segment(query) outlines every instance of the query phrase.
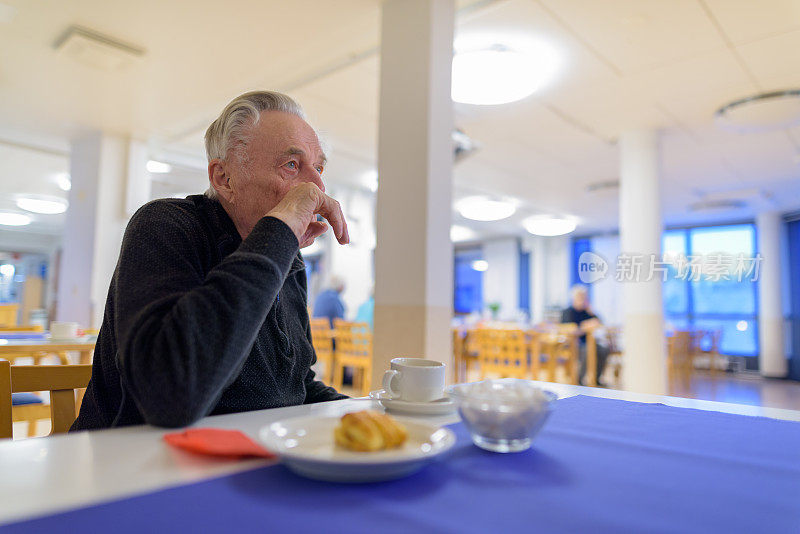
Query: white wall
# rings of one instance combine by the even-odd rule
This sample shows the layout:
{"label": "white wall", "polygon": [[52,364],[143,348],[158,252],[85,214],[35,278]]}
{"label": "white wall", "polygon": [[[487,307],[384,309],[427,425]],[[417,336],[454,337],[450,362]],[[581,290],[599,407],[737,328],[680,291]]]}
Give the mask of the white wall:
{"label": "white wall", "polygon": [[484,307],[494,303],[500,303],[498,315],[498,320],[514,320],[518,317],[519,293],[519,257],[518,242],[516,238],[506,238],[484,242],[482,246],[483,259],[489,263],[488,270],[483,273],[483,299]]}
{"label": "white wall", "polygon": [[591,239],[591,248],[594,253],[600,256],[608,263],[609,269],[606,278],[593,282],[591,290],[591,303],[593,310],[606,325],[621,325],[623,320],[622,305],[622,284],[615,279],[615,267],[617,258],[620,252],[619,236],[600,236]]}
{"label": "white wall", "polygon": [[328,276],[334,274],[344,278],[345,288],[342,296],[345,306],[345,318],[354,319],[360,305],[369,297],[374,285],[373,253],[375,246],[375,198],[373,194],[353,188],[340,187],[330,191],[330,194],[340,202],[347,221],[351,241],[349,245],[342,246],[337,243],[330,229],[324,243],[325,255],[321,287],[325,286]]}

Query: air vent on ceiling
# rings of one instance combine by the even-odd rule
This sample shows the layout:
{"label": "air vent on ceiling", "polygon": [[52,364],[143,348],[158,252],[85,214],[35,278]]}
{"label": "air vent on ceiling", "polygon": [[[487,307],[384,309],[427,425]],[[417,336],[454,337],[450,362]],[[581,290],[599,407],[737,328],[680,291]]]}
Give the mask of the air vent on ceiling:
{"label": "air vent on ceiling", "polygon": [[120,70],[140,60],[145,55],[145,50],[136,46],[79,26],[71,26],[66,31],[53,45],[59,55],[69,58],[87,66],[106,71]]}
{"label": "air vent on ceiling", "polygon": [[689,211],[696,212],[721,211],[735,210],[745,208],[747,205],[746,201],[734,199],[722,199],[718,200],[706,200],[693,203],[689,205]]}
{"label": "air vent on ceiling", "polygon": [[595,182],[590,184],[585,188],[588,193],[593,193],[609,191],[615,191],[619,189],[619,180],[610,180],[606,181]]}

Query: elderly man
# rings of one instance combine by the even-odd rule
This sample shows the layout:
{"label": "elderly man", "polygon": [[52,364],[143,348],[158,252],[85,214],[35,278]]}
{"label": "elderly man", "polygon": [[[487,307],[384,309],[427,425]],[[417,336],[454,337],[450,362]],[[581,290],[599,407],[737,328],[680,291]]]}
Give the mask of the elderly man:
{"label": "elderly man", "polygon": [[317,220],[317,213],[328,220],[340,245],[349,242],[347,226],[338,203],[326,194],[321,177],[326,161],[315,131],[305,122],[301,109],[290,97],[274,92],[251,92],[234,99],[208,129],[205,136],[210,186],[205,195],[150,201],[132,217],[123,239],[119,260],[111,284],[95,353],[92,376],[79,415],[71,430],[93,429],[146,423],[168,427],[186,426],[205,416],[345,398],[317,380],[310,366],[316,361],[309,330],[305,269],[299,250],[327,230],[327,223]]}
{"label": "elderly man", "polygon": [[319,293],[315,301],[313,309],[313,317],[318,318],[328,318],[331,328],[334,328],[334,319],[344,319],[345,307],[340,294],[345,290],[345,282],[339,275],[332,275],[329,280],[326,289]]}
{"label": "elderly man", "polygon": [[[578,284],[571,288],[571,306],[562,311],[562,323],[573,323],[577,325],[581,333],[580,342],[580,362],[579,381],[583,386],[587,365],[587,352],[586,348],[587,338],[586,333],[603,325],[598,317],[592,312],[589,300],[588,290],[586,286]],[[606,387],[600,380],[609,354],[607,347],[595,341],[597,359],[595,373],[597,386]]]}

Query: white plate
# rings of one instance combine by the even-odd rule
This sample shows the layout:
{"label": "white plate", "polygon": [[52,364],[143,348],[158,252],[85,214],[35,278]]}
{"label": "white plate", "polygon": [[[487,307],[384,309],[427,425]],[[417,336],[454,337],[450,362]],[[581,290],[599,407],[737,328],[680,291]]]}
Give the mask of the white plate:
{"label": "white plate", "polygon": [[370,398],[377,401],[388,411],[396,413],[402,413],[418,415],[446,415],[456,410],[456,404],[451,398],[447,397],[429,402],[413,402],[389,398],[383,389],[370,392]]}
{"label": "white plate", "polygon": [[70,343],[79,343],[87,340],[89,336],[77,336],[79,337],[63,338],[51,337],[47,338],[50,342],[55,343],[69,344]]}
{"label": "white plate", "polygon": [[280,456],[287,467],[296,473],[312,479],[342,482],[372,482],[401,478],[417,471],[453,446],[456,440],[452,430],[434,425],[399,419],[408,428],[408,439],[400,448],[373,452],[360,452],[350,451],[336,445],[334,441],[334,429],[340,422],[340,417],[309,416],[282,420],[261,429],[258,436],[265,447]]}

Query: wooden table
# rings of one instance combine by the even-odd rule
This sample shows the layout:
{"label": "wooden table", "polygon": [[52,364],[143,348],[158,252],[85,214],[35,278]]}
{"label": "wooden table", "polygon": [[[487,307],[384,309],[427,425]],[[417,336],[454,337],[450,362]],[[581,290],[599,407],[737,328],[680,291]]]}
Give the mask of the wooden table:
{"label": "wooden table", "polygon": [[[16,441],[0,439],[0,524],[179,485],[263,466],[270,460],[223,461],[188,455],[167,447],[161,439],[163,434],[172,430],[142,425],[117,429],[57,435],[45,438]],[[307,415],[337,416],[345,412],[369,408],[382,409],[370,399],[350,399],[331,402],[208,417],[198,422],[195,426],[238,429],[256,439],[260,428],[276,420]],[[554,383],[536,382],[542,387],[556,393],[562,398],[578,394],[639,402],[661,403],[672,406],[800,421],[800,411],[786,410],[627,392]],[[450,424],[459,421],[457,413],[446,416],[418,418],[436,424]]]}
{"label": "wooden table", "polygon": [[95,348],[96,339],[79,340],[66,342],[37,339],[0,339],[0,359],[7,359],[13,364],[16,359],[26,357],[40,358],[46,355],[55,355],[60,357],[63,363],[67,363],[62,355],[67,352],[79,352],[79,364],[90,364],[92,360],[92,354]]}

